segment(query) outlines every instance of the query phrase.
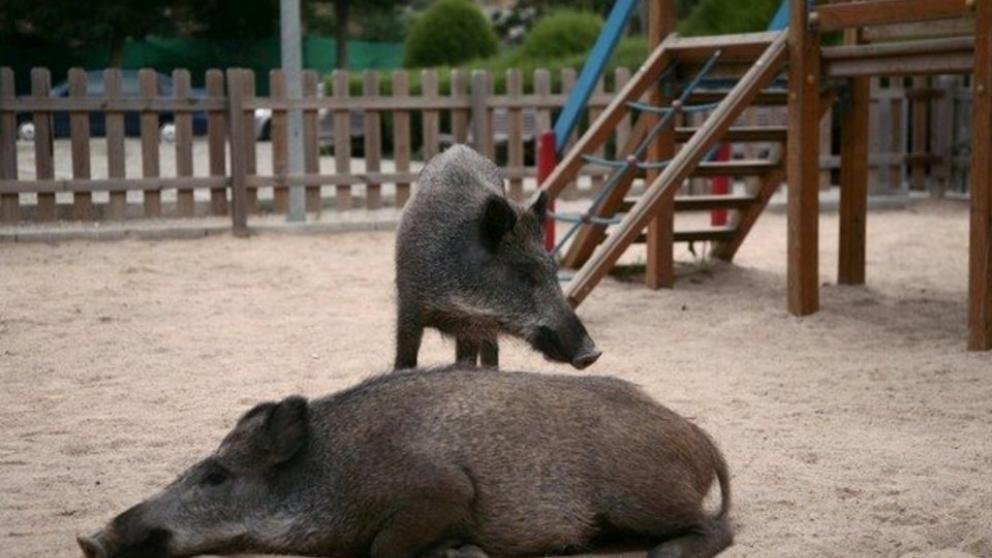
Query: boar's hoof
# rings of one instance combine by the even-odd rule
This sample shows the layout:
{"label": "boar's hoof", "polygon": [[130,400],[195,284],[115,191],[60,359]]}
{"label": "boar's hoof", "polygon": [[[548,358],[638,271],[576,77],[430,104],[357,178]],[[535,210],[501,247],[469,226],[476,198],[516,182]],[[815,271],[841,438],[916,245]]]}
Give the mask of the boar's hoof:
{"label": "boar's hoof", "polygon": [[479,547],[472,545],[465,545],[460,547],[447,549],[444,555],[444,558],[488,558],[488,555]]}
{"label": "boar's hoof", "polygon": [[106,558],[107,554],[103,547],[95,539],[91,537],[77,536],[77,542],[85,557],[88,558]]}
{"label": "boar's hoof", "polygon": [[598,350],[593,350],[593,351],[582,354],[573,359],[571,363],[573,367],[581,370],[595,363],[601,355],[603,353]]}

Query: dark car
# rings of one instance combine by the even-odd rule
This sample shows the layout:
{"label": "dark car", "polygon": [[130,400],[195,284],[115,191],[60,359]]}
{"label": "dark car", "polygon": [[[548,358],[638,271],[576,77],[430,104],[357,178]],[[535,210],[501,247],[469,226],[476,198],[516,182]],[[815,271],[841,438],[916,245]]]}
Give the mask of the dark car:
{"label": "dark car", "polygon": [[[138,70],[121,70],[122,97],[134,98],[139,96],[139,87]],[[105,83],[102,71],[87,71],[87,96],[101,98],[105,96]],[[66,137],[70,136],[69,113],[64,111],[56,111],[51,114],[54,137]],[[174,113],[168,111],[158,112],[160,136],[164,141],[174,140]],[[25,140],[34,140],[33,114],[29,113],[19,113],[17,117],[18,137]],[[101,112],[90,112],[90,136],[101,137],[106,134],[105,115]],[[124,112],[125,135],[130,136],[140,136],[140,114],[136,112]],[[171,77],[165,74],[157,73],[157,93],[159,97],[173,97],[173,85]],[[193,115],[193,134],[204,135],[207,129],[207,114],[202,111],[195,111]],[[67,81],[54,86],[50,93],[51,97],[69,97],[69,87]],[[191,88],[190,95],[195,98],[201,98],[207,96],[203,88]]]}

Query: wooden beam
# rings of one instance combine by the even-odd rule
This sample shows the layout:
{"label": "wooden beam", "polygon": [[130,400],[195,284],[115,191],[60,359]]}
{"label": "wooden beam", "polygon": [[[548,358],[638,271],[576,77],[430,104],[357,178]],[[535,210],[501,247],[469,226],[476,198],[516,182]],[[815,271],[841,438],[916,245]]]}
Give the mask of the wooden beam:
{"label": "wooden beam", "polygon": [[551,174],[539,187],[554,199],[575,177],[583,163],[582,155],[592,153],[606,141],[628,110],[626,102],[638,100],[648,88],[657,81],[664,69],[673,59],[668,45],[673,38],[669,37],[654,50],[645,63],[590,126]]}
{"label": "wooden beam", "polygon": [[[648,225],[646,254],[645,285],[650,289],[670,288],[674,286],[675,275],[674,254],[674,205],[671,199],[665,201]],[[649,3],[649,44],[653,47],[661,44],[664,38],[675,31],[677,20],[675,0],[654,0]],[[662,132],[648,148],[647,161],[658,161],[671,159],[675,152],[674,124]],[[663,84],[657,83],[650,88],[649,101],[654,106],[665,106],[671,104],[672,100],[671,92],[665,92]],[[650,170],[645,177],[649,183],[658,177],[660,170]],[[656,123],[659,115],[648,115],[652,126]]]}
{"label": "wooden beam", "polygon": [[992,26],[992,4],[988,1],[979,1],[976,7],[975,27],[976,33],[973,98],[970,249],[969,296],[969,334],[968,349],[973,350],[992,350],[992,35],[989,31]]}
{"label": "wooden beam", "polygon": [[869,25],[878,25],[947,19],[964,16],[968,11],[967,0],[873,0],[867,1],[837,3],[817,6],[815,20],[820,31],[834,31]]}
{"label": "wooden beam", "polygon": [[937,53],[866,59],[854,59],[826,61],[823,71],[826,77],[835,78],[844,78],[862,76],[892,76],[899,77],[907,75],[929,75],[970,74],[973,69],[973,59],[970,53]]}
{"label": "wooden beam", "polygon": [[690,37],[678,37],[671,45],[674,54],[680,63],[702,63],[709,59],[716,50],[721,51],[721,62],[742,60],[750,62],[758,58],[779,35],[778,31]]}
{"label": "wooden beam", "polygon": [[818,225],[819,213],[819,106],[820,64],[819,38],[815,31],[809,28],[805,0],[790,0],[789,53],[789,78],[790,100],[788,111],[789,129],[786,168],[788,179],[788,309],[792,314],[801,316],[816,312],[819,307]]}
{"label": "wooden beam", "polygon": [[[855,77],[848,81],[849,101],[841,117],[841,148],[838,283],[852,285],[864,284],[865,278],[866,221],[869,166],[869,137],[870,77]],[[855,44],[861,40],[858,30],[845,30],[845,42]]]}
{"label": "wooden beam", "polygon": [[887,25],[869,26],[862,28],[862,37],[865,42],[874,42],[929,38],[953,36],[968,35],[974,33],[974,19],[970,13],[965,17],[953,19],[908,23],[899,23]]}
{"label": "wooden beam", "polygon": [[678,186],[687,178],[713,145],[723,136],[743,110],[751,104],[762,88],[766,87],[779,73],[787,57],[787,37],[783,32],[768,48],[754,64],[749,72],[738,82],[725,100],[715,109],[696,134],[677,154],[622,221],[616,233],[612,234],[600,248],[572,279],[565,294],[573,305],[579,304],[609,271],[623,253],[660,209],[667,198],[673,197]]}

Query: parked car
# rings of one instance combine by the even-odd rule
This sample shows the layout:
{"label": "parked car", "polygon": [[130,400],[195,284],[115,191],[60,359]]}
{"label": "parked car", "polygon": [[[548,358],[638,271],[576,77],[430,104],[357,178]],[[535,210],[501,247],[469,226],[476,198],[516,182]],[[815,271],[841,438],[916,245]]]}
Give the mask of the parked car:
{"label": "parked car", "polygon": [[[272,110],[269,108],[259,108],[254,110],[254,131],[256,139],[261,140],[267,140],[271,139],[271,128]],[[322,122],[326,120],[329,113],[325,108],[318,111],[318,120]],[[324,88],[322,84],[317,87],[317,97],[321,98],[325,97]]]}
{"label": "parked car", "polygon": [[[122,97],[135,98],[139,96],[138,70],[121,70]],[[102,71],[87,71],[87,97],[105,97],[106,88]],[[33,114],[26,112],[17,114],[17,134],[20,139],[33,141],[35,134]],[[175,141],[174,113],[169,111],[159,112],[159,134],[162,141]],[[65,111],[52,112],[52,127],[54,138],[70,136],[69,113]],[[105,136],[106,131],[105,114],[101,112],[90,112],[90,136],[95,137]],[[140,114],[136,112],[124,112],[124,130],[126,136],[140,136]],[[165,74],[159,73],[157,83],[157,94],[161,97],[173,97],[173,85],[171,77]],[[203,111],[195,111],[192,120],[193,134],[204,135],[207,129],[207,114]],[[69,96],[69,87],[66,81],[52,88],[49,96],[65,98]],[[203,88],[191,88],[190,95],[195,98],[201,98],[207,96]]]}

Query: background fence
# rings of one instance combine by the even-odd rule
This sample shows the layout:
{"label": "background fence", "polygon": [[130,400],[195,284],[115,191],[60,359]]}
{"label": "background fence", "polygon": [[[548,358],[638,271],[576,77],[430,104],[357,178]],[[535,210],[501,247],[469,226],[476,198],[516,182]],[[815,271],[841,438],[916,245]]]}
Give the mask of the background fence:
{"label": "background fence", "polygon": [[[31,70],[31,95],[16,96],[12,69],[0,69],[0,221],[7,224],[36,221],[180,217],[230,214],[233,188],[246,191],[244,211],[250,214],[287,212],[289,182],[305,184],[307,211],[371,209],[404,205],[421,164],[452,142],[467,142],[497,161],[506,175],[510,196],[521,199],[534,184],[534,137],[549,127],[577,76],[569,69],[556,76],[540,68],[528,77],[513,69],[504,76],[454,71],[442,81],[434,69],[413,75],[405,71],[392,72],[384,88],[382,73],[364,72],[359,80],[342,71],[331,74],[326,95],[317,94],[323,85],[313,71],[304,72],[304,99],[287,101],[284,75],[279,70],[262,77],[243,69],[205,71],[203,90],[192,90],[190,72],[180,69],[171,74],[171,91],[163,93],[156,71],[140,70],[136,94],[128,94],[118,70],[105,70],[97,87],[81,69],[69,71],[67,95],[53,98],[50,72],[42,67]],[[872,189],[876,196],[928,189],[936,195],[966,192],[971,111],[970,89],[964,77],[875,79],[872,91]],[[304,172],[295,178],[287,175],[286,110],[303,109]],[[577,134],[599,113],[632,73],[621,67],[599,84]],[[590,165],[563,196],[587,196],[601,185],[606,170]],[[741,118],[750,124],[784,124],[785,107],[753,108]],[[611,157],[616,145],[623,145],[633,125],[628,116],[616,129],[600,156]],[[834,182],[839,157],[829,154],[822,159],[824,188]],[[824,145],[839,153],[833,117],[823,120]],[[695,193],[707,193],[708,179],[694,179],[685,186]],[[270,96],[256,96],[256,79],[267,79]],[[33,124],[33,142],[17,138],[25,123]],[[762,145],[740,146],[736,156],[749,156]],[[835,110],[844,111],[843,95]]]}

